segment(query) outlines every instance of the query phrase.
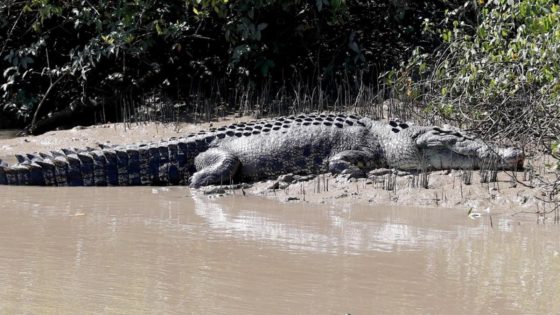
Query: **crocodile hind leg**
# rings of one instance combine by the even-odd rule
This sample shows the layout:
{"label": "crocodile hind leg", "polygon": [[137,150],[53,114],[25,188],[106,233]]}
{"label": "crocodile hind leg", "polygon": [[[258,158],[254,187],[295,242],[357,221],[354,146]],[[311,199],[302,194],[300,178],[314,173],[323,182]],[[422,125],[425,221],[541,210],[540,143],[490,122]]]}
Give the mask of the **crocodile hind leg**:
{"label": "crocodile hind leg", "polygon": [[329,159],[329,171],[334,174],[348,175],[355,178],[365,177],[366,173],[365,170],[370,169],[380,163],[373,154],[367,151],[355,150],[347,150],[336,154]]}
{"label": "crocodile hind leg", "polygon": [[226,151],[216,148],[212,148],[196,156],[195,161],[195,166],[197,170],[192,176],[190,186],[196,188],[204,185],[229,183],[239,168],[240,164],[238,157]]}

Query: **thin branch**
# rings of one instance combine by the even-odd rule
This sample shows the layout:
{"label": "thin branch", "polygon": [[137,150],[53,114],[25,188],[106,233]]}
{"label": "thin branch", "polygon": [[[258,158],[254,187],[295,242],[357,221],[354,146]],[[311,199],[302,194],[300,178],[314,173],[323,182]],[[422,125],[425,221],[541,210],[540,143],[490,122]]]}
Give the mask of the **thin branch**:
{"label": "thin branch", "polygon": [[36,126],[39,112],[40,112],[45,101],[48,96],[52,90],[54,86],[56,86],[66,75],[66,73],[64,73],[51,84],[45,93],[41,101],[38,105],[33,116],[31,123],[31,128],[33,128]]}
{"label": "thin branch", "polygon": [[10,40],[12,34],[16,27],[24,12],[24,10],[22,9],[19,14],[14,23],[12,27],[8,33],[6,39],[2,48],[0,51],[0,56],[2,56]]}

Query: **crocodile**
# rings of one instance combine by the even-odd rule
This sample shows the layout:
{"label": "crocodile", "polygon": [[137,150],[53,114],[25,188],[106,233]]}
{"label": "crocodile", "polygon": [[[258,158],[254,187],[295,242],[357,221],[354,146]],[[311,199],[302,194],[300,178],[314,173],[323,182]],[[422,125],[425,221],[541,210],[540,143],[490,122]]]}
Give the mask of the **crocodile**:
{"label": "crocodile", "polygon": [[354,115],[338,114],[303,114],[234,124],[158,142],[123,145],[100,145],[96,148],[74,149],[62,149],[46,153],[16,154],[17,163],[10,166],[0,160],[0,184],[17,185],[86,186],[144,185],[189,185],[195,188],[207,185],[260,180],[288,173],[299,174],[316,174],[328,172],[356,177],[364,176],[368,170],[379,168],[391,168],[410,171],[414,170],[471,169],[514,170],[523,168],[523,151],[517,148],[489,144],[458,129],[416,125],[395,121],[380,121]]}

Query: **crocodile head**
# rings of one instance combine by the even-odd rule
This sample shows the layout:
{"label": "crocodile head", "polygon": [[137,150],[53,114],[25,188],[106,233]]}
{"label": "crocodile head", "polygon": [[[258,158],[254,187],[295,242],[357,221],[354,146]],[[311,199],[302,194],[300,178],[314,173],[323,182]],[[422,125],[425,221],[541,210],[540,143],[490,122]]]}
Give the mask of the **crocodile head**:
{"label": "crocodile head", "polygon": [[487,143],[481,139],[467,136],[461,131],[457,129],[444,129],[436,127],[432,128],[425,128],[417,133],[415,140],[418,151],[429,169],[482,169],[519,170],[523,168],[524,156],[523,151],[517,148],[511,147],[503,147]]}

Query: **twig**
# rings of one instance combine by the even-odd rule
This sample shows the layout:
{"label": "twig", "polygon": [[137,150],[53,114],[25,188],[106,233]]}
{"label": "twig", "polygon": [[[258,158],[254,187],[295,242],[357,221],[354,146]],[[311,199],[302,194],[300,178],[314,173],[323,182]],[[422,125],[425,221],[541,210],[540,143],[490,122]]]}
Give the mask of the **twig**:
{"label": "twig", "polygon": [[47,97],[55,85],[57,85],[61,80],[63,78],[67,75],[64,73],[52,83],[46,91],[43,97],[37,107],[33,116],[31,123],[31,128],[35,128],[37,121],[39,112],[40,112],[45,101]]}
{"label": "twig", "polygon": [[24,12],[24,10],[22,9],[19,14],[17,18],[12,27],[8,33],[5,41],[0,52],[0,56],[2,56],[10,40],[11,36],[17,25]]}

